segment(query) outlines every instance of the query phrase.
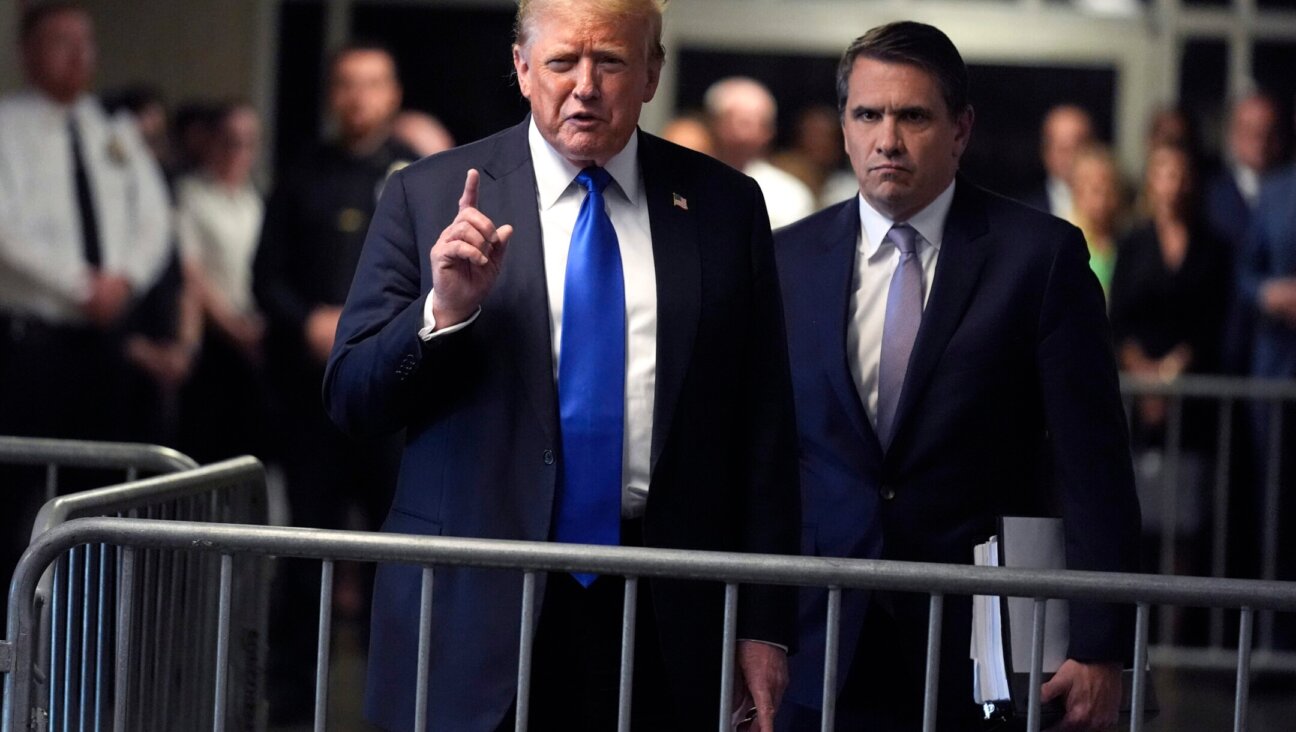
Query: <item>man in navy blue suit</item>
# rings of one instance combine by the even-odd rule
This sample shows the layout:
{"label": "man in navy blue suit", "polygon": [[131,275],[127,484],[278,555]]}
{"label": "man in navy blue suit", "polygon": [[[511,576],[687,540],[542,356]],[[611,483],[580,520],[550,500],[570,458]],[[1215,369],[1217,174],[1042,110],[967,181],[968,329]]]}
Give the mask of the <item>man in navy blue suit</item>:
{"label": "man in navy blue suit", "polygon": [[[956,173],[973,127],[965,64],[949,39],[933,26],[903,22],[874,28],[849,46],[838,69],[838,90],[845,144],[862,193],[778,232],[775,252],[783,289],[801,448],[804,551],[813,555],[972,563],[974,546],[995,532],[996,516],[1060,513],[1065,522],[1068,566],[1096,570],[1135,570],[1139,521],[1125,422],[1100,286],[1090,270],[1081,232],[1058,219],[979,188]],[[847,592],[842,599],[837,729],[914,730],[921,718],[929,598],[913,594]],[[1045,699],[1064,698],[1067,729],[1101,729],[1117,720],[1121,661],[1132,652],[1132,612],[1072,602],[1069,659],[1042,691]],[[941,730],[979,729],[969,658],[970,600],[953,596],[945,602],[938,717]],[[826,591],[802,590],[801,637],[779,726],[795,730],[819,729]]]}
{"label": "man in navy blue suit", "polygon": [[[630,545],[687,549],[796,553],[799,518],[794,421],[779,292],[767,215],[756,183],[720,163],[636,130],[641,107],[654,96],[662,63],[661,10],[656,0],[527,0],[519,4],[514,66],[532,114],[515,128],[413,164],[388,179],[341,320],[324,387],[332,419],[350,432],[377,433],[406,428],[407,440],[387,532]],[[510,572],[437,568],[432,614],[430,714],[436,729],[476,732],[513,728],[522,577]],[[622,588],[619,578],[555,575],[541,579],[530,718],[532,729],[605,730],[615,728]],[[634,725],[643,730],[713,729],[718,711],[723,586],[653,579],[642,586],[635,663]],[[386,729],[413,727],[420,587],[418,567],[381,566],[375,587],[366,715]],[[758,730],[770,731],[786,679],[786,648],[794,642],[795,594],[789,590],[744,587],[739,596],[737,662]]]}

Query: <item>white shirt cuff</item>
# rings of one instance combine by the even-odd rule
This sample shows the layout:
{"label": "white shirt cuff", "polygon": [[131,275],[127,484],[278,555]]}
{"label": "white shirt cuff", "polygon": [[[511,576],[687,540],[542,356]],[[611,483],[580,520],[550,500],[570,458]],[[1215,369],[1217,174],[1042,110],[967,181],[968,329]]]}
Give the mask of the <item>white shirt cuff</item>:
{"label": "white shirt cuff", "polygon": [[418,331],[418,337],[425,342],[459,331],[473,323],[481,313],[480,306],[467,321],[436,331],[436,323],[433,311],[433,295],[430,291],[425,300],[423,312],[424,327]]}

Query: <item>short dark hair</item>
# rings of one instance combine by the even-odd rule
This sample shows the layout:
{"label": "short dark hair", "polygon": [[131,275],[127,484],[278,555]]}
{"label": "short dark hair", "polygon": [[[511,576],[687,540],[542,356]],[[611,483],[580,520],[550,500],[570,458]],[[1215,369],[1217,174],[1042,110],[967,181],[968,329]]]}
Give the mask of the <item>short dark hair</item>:
{"label": "short dark hair", "polygon": [[349,41],[332,51],[328,58],[326,69],[327,74],[331,77],[340,61],[345,57],[354,53],[370,52],[384,54],[391,60],[395,77],[399,83],[399,67],[396,61],[396,56],[391,46],[379,40],[366,38]]}
{"label": "short dark hair", "polygon": [[888,63],[913,65],[934,76],[939,85],[950,116],[957,116],[969,107],[969,85],[967,68],[956,47],[944,33],[934,26],[912,21],[900,21],[873,28],[852,42],[842,56],[837,73],[838,110],[844,115],[848,96],[850,75],[857,58],[866,58]]}
{"label": "short dark hair", "polygon": [[70,0],[52,0],[31,5],[23,11],[19,24],[19,43],[25,43],[30,40],[37,30],[46,20],[59,14],[71,12],[89,15],[88,11],[81,3]]}

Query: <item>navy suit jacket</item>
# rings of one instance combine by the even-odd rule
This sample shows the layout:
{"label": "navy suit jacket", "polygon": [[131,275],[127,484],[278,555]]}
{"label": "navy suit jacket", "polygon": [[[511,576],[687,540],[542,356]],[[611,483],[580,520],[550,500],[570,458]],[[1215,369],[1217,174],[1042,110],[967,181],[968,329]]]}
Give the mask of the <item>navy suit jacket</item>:
{"label": "navy suit jacket", "polygon": [[1277,319],[1259,312],[1257,305],[1260,291],[1265,281],[1272,278],[1296,276],[1296,166],[1267,179],[1261,191],[1260,201],[1254,214],[1245,252],[1239,268],[1239,290],[1242,300],[1253,308],[1257,318],[1251,373],[1266,378],[1296,378],[1296,329]]}
{"label": "navy suit jacket", "polygon": [[[1079,230],[1061,220],[990,193],[959,178],[929,296],[900,397],[892,446],[883,450],[857,394],[846,357],[847,316],[860,224],[858,198],[851,199],[777,232],[776,255],[783,289],[801,446],[804,551],[816,555],[971,564],[974,545],[995,533],[997,516],[1059,514],[1065,518],[1067,561],[1072,568],[1130,571],[1136,569],[1139,521],[1126,426],[1101,290],[1087,263],[1087,249]],[[1081,660],[1121,659],[1132,653],[1132,614],[1073,602],[1070,655]],[[815,709],[820,705],[826,591],[802,590],[800,654],[793,659],[790,699]],[[969,598],[953,596],[945,601],[941,697],[970,705]],[[920,690],[927,629],[927,596],[874,594],[873,600],[892,613],[914,652],[904,659],[877,659],[914,672]],[[848,592],[843,594],[839,684],[855,656],[869,596]]]}
{"label": "navy suit jacket", "polygon": [[[542,541],[549,539],[562,455],[536,185],[524,122],[502,133],[413,164],[388,180],[341,319],[325,382],[326,407],[342,429],[362,433],[408,430],[393,508],[383,530],[401,533]],[[759,188],[750,180],[713,160],[640,132],[639,154],[653,242],[657,285],[657,363],[649,496],[642,526],[647,546],[794,554],[799,526],[795,434],[783,323],[768,220]],[[522,576],[512,572],[438,568],[434,593],[429,715],[440,730],[493,732],[514,700]],[[425,343],[417,337],[431,284],[429,252],[441,232],[455,218],[466,170],[480,170],[479,209],[497,224],[516,227],[500,273],[475,322],[463,330]],[[651,586],[662,651],[680,713],[689,723],[712,725],[718,698],[723,587],[715,584],[655,580]],[[367,716],[388,729],[411,729],[414,707],[420,571],[416,567],[383,565],[376,578],[367,699]],[[787,589],[744,588],[740,594],[739,637],[794,644],[795,594]]]}

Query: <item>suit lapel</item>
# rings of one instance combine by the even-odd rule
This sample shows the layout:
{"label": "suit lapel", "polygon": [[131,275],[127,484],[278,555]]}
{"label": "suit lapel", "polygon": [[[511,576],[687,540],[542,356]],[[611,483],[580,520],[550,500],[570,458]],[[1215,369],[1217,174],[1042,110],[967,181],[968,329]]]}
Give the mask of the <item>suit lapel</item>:
{"label": "suit lapel", "polygon": [[824,285],[820,310],[826,320],[818,332],[822,355],[820,361],[844,412],[868,448],[880,452],[881,448],[875,431],[868,420],[850,371],[846,342],[847,329],[852,326],[847,322],[860,229],[858,198],[852,198],[843,205],[824,236],[818,264],[820,275],[810,281]]}
{"label": "suit lapel", "polygon": [[895,435],[900,435],[918,398],[925,388],[948,342],[960,323],[979,277],[988,246],[985,216],[976,199],[980,196],[979,190],[965,179],[959,177],[954,198],[948,217],[930,294],[910,360],[897,409]]}
{"label": "suit lapel", "polygon": [[499,301],[500,310],[513,314],[509,321],[518,324],[514,337],[520,344],[520,357],[513,359],[513,365],[550,443],[556,442],[558,434],[556,385],[552,365],[552,345],[542,239],[534,171],[527,141],[529,118],[502,138],[490,161],[483,167],[480,190],[480,207],[497,225],[512,224],[514,228],[506,259],[492,293]]}
{"label": "suit lapel", "polygon": [[683,207],[675,205],[675,196],[696,200],[689,184],[670,164],[674,158],[654,137],[639,132],[639,156],[649,214],[657,292],[657,349],[655,397],[650,466],[654,470],[665,444],[690,360],[699,319],[701,278],[696,215]]}

